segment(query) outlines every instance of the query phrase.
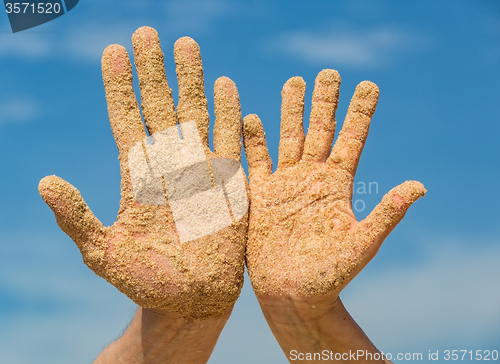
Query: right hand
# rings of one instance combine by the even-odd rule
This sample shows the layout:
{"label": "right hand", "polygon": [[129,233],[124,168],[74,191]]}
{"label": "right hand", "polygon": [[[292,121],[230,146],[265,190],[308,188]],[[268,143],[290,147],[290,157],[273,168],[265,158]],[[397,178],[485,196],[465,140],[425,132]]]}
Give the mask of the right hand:
{"label": "right hand", "polygon": [[[53,211],[60,228],[72,238],[80,250],[84,261],[95,273],[104,278],[142,307],[161,309],[194,319],[220,317],[231,308],[239,295],[243,283],[244,257],[247,227],[247,215],[215,233],[193,240],[181,243],[169,205],[145,205],[136,200],[132,186],[128,161],[128,151],[146,137],[138,104],[133,90],[131,65],[125,49],[118,45],[111,45],[103,52],[102,69],[111,126],[118,147],[121,171],[121,201],[117,221],[110,227],[104,227],[87,206],[76,188],[58,177],[48,176],[39,183],[40,195]],[[137,70],[139,77],[144,118],[150,135],[176,125],[191,121],[196,122],[206,156],[230,158],[239,162],[241,150],[241,113],[237,89],[232,81],[224,77],[217,80],[215,86],[215,113],[214,154],[208,148],[208,119],[207,102],[204,92],[203,71],[198,45],[190,38],[180,38],[174,48],[179,87],[179,104],[176,112],[165,74],[162,52],[156,30],[144,26],[135,32],[132,39]]]}

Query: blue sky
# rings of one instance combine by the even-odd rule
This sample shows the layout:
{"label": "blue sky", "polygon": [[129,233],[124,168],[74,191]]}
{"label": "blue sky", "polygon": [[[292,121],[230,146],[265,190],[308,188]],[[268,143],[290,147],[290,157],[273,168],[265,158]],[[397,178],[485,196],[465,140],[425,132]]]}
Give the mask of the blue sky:
{"label": "blue sky", "polygon": [[[384,244],[379,254],[341,295],[348,310],[380,350],[395,353],[455,350],[500,349],[500,238],[499,147],[500,121],[498,110],[500,91],[500,4],[496,1],[421,1],[417,2],[375,1],[252,1],[204,0],[150,1],[82,0],[70,13],[34,29],[12,34],[6,14],[0,15],[0,359],[3,363],[90,363],[105,345],[121,334],[136,309],[131,301],[85,267],[73,242],[58,229],[52,214],[36,192],[39,179],[54,173],[75,185],[103,224],[113,224],[118,209],[120,176],[116,149],[109,126],[100,69],[100,57],[107,44],[120,43],[132,54],[131,35],[139,26],[148,25],[158,30],[165,54],[167,77],[176,97],[176,77],[172,51],[175,39],[188,34],[200,44],[209,106],[213,104],[213,83],[221,74],[233,78],[239,89],[243,114],[257,113],[263,121],[274,162],[278,151],[281,88],[288,78],[301,75],[307,83],[306,120],[316,73],[325,68],[337,68],[342,78],[337,122],[339,130],[356,84],[369,79],[379,86],[381,94],[355,183],[377,182],[378,193],[354,195],[367,206],[356,215],[363,219],[390,188],[408,179],[422,180],[429,193],[417,202]],[[247,280],[241,296],[209,363],[287,363],[286,359],[269,331]]]}

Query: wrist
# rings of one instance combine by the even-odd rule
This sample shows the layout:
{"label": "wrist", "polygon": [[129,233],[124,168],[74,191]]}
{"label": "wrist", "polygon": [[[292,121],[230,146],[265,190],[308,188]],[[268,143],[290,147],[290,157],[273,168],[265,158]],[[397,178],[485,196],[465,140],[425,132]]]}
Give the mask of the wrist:
{"label": "wrist", "polygon": [[157,309],[139,308],[130,325],[122,336],[110,345],[100,355],[93,364],[126,363],[134,364],[145,363],[154,363],[176,362],[188,364],[199,364],[207,362],[222,330],[230,315],[232,306],[219,317],[202,320],[196,320],[188,318],[184,318],[177,313],[167,310]]}
{"label": "wrist", "polygon": [[[274,335],[288,359],[292,362],[301,361],[300,353],[319,353],[319,355],[326,353],[334,358],[335,354],[342,355],[348,360],[353,358],[349,354],[360,350],[378,355],[372,357],[381,358],[379,352],[349,314],[343,305],[338,295],[305,297],[289,295],[257,295],[263,313]],[[357,358],[356,363],[384,363],[384,360],[362,360],[365,358]],[[316,362],[303,356],[303,359],[310,363]]]}
{"label": "wrist", "polygon": [[257,298],[262,309],[273,321],[286,325],[296,324],[296,320],[306,321],[310,323],[322,320],[327,315],[334,315],[343,308],[341,301],[337,294],[306,297],[292,294],[282,295],[257,294]]}

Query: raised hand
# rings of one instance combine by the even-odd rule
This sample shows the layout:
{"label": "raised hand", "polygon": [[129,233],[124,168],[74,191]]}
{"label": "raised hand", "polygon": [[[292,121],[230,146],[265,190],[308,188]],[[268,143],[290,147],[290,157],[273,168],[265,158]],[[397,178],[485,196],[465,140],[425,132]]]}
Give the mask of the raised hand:
{"label": "raised hand", "polygon": [[356,221],[351,204],[355,172],[368,132],[370,122],[378,101],[379,91],[376,85],[367,81],[359,83],[353,97],[342,129],[332,150],[335,127],[335,113],[339,96],[340,76],[335,70],[322,70],[317,77],[313,94],[309,131],[305,137],[302,122],[304,107],[305,82],[299,77],[294,77],[285,84],[282,93],[282,105],[281,134],[278,166],[276,172],[272,173],[272,164],[267,150],[263,126],[256,115],[250,115],[244,118],[244,145],[249,165],[251,200],[247,254],[248,271],[254,289],[262,303],[265,297],[292,297],[314,301],[334,302],[340,292],[367,263],[374,257],[385,238],[402,219],[410,205],[425,193],[424,185],[415,181],[407,181],[388,192],[377,207],[361,222]]}
{"label": "raised hand", "polygon": [[[207,173],[209,187],[219,188],[213,158],[227,158],[239,162],[241,146],[241,114],[237,89],[232,81],[224,77],[217,79],[215,86],[215,109],[214,154],[208,148],[209,119],[204,88],[202,64],[198,45],[190,38],[181,38],[175,43],[174,51],[179,87],[179,102],[176,111],[165,74],[163,56],[155,29],[144,27],[137,30],[132,38],[136,66],[139,79],[144,120],[154,145],[148,145],[139,107],[133,90],[131,65],[125,49],[118,45],[107,46],[102,58],[102,69],[111,126],[118,149],[121,171],[121,201],[117,221],[110,227],[104,227],[84,202],[78,190],[62,179],[52,176],[44,178],[39,185],[40,194],[53,211],[60,228],[72,238],[80,250],[84,261],[95,273],[104,278],[142,307],[165,309],[169,312],[176,312],[185,317],[200,319],[219,317],[234,305],[242,286],[247,225],[247,214],[227,213],[228,223],[219,230],[211,228],[200,231],[190,225],[189,215],[176,220],[169,202],[169,187],[176,186],[188,195],[193,188],[202,193],[208,189],[192,183],[194,179],[200,182],[189,168],[178,170],[174,182],[170,181],[163,171],[146,176],[134,158],[141,154],[130,152],[134,146],[144,150],[143,158],[150,153],[160,139],[179,124],[181,132],[189,130],[194,141],[187,147],[179,147],[184,156],[157,156],[157,160],[163,161],[172,166],[189,160],[194,144],[205,163],[197,159],[198,167]],[[162,203],[152,202],[140,194],[148,189],[149,177],[154,176],[163,188]],[[211,206],[198,205],[200,210],[209,210]],[[152,166],[151,153],[147,163],[141,166]],[[229,202],[224,201],[224,207],[229,211]],[[189,127],[196,124],[198,129]]]}

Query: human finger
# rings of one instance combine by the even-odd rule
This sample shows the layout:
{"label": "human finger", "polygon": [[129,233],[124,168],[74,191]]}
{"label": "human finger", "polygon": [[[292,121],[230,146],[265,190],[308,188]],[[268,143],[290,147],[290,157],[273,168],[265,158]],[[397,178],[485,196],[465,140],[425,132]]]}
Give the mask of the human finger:
{"label": "human finger", "polygon": [[335,113],[338,103],[340,82],[341,82],[340,76],[336,70],[326,69],[320,72],[316,79],[313,93],[310,123],[305,141],[303,156],[302,158],[307,161],[325,162],[330,153],[335,131]]}
{"label": "human finger", "polygon": [[336,164],[350,173],[354,177],[363,148],[369,131],[369,126],[378,102],[379,93],[379,89],[374,83],[367,81],[363,81],[357,86],[352,99],[343,125],[328,161],[329,162]]}
{"label": "human finger", "polygon": [[155,29],[146,26],[140,28],[135,31],[132,37],[132,42],[134,50],[134,58],[138,76],[141,95],[141,104],[145,123],[150,135],[154,133],[176,125],[176,119],[174,103],[172,96],[172,91],[168,84],[165,72],[164,63],[164,56],[161,49],[159,37]]}
{"label": "human finger", "polygon": [[234,82],[230,79],[226,77],[221,77],[216,80],[214,87],[214,106],[215,114],[214,137],[214,152],[217,156],[234,159],[240,161],[241,157],[241,149],[242,119],[240,103],[238,91]]}
{"label": "human finger", "polygon": [[180,123],[192,121],[196,122],[201,139],[204,146],[208,147],[209,118],[207,106],[207,100],[205,95],[202,63],[199,46],[194,40],[188,37],[184,37],[177,40],[174,46],[174,54],[179,90],[179,101],[177,107],[177,116]]}
{"label": "human finger", "polygon": [[305,135],[303,125],[304,101],[306,86],[304,80],[300,77],[293,77],[286,82],[283,88],[282,93],[281,120],[279,155],[278,168],[291,166],[300,161],[303,152]]}
{"label": "human finger", "polygon": [[261,122],[257,115],[253,114],[246,116],[243,120],[243,141],[245,149],[245,152],[249,167],[249,175],[250,181],[261,179],[269,176],[272,172],[272,162],[267,147],[264,130]]}
{"label": "human finger", "polygon": [[373,242],[377,250],[388,235],[403,218],[410,206],[421,197],[425,195],[426,190],[422,183],[415,181],[407,181],[387,192],[382,199],[382,200],[367,217],[358,224],[357,231],[361,236],[367,236],[369,241]]}
{"label": "human finger", "polygon": [[58,177],[54,176],[47,176],[40,181],[39,186],[39,192],[43,199],[53,211],[58,225],[76,244],[81,252],[85,264],[100,276],[104,275],[105,264],[104,260],[106,248],[106,229],[98,219],[94,215],[81,196],[79,191],[69,183]]}
{"label": "human finger", "polygon": [[107,101],[109,118],[112,130],[121,158],[126,158],[129,149],[138,142],[143,140],[146,136],[138,104],[134,92],[132,82],[132,71],[130,62],[126,51],[124,47],[115,44],[107,47],[104,52],[102,58],[102,71]]}

